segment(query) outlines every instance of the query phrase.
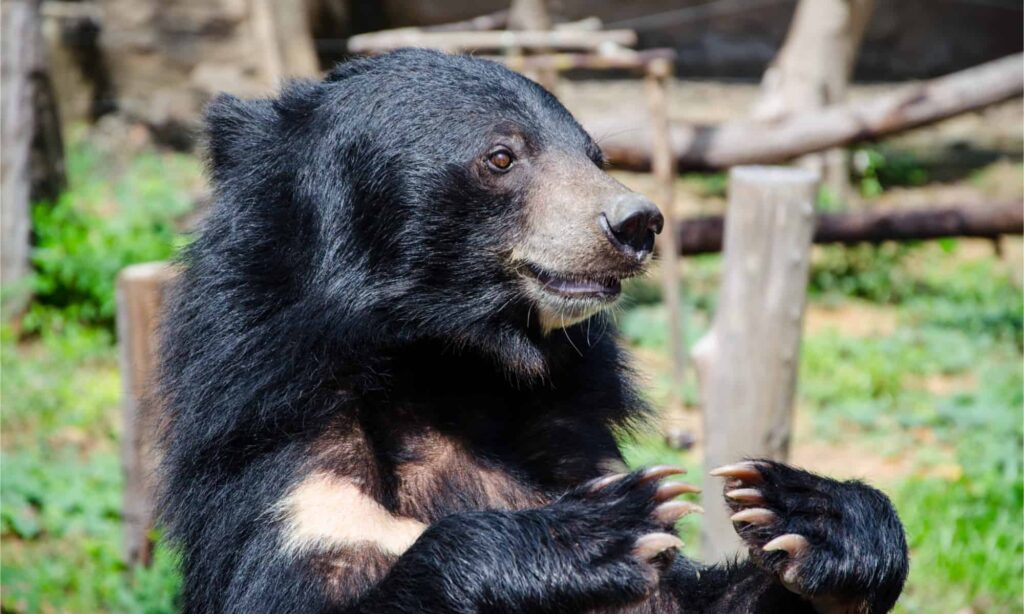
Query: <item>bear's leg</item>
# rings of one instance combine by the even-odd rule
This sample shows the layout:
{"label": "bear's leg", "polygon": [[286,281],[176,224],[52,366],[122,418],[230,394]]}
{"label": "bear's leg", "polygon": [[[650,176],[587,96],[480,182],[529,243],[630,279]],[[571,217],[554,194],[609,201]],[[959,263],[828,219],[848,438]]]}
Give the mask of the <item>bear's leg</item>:
{"label": "bear's leg", "polygon": [[[858,481],[839,482],[767,460],[752,460],[717,469],[711,474],[726,478],[725,494],[738,533],[750,548],[751,563],[793,593],[802,596],[820,613],[868,612],[889,612],[902,590],[909,564],[904,531],[893,506],[884,494]],[[756,582],[756,578],[741,567],[730,571],[736,582]],[[734,587],[727,591],[738,599]]]}

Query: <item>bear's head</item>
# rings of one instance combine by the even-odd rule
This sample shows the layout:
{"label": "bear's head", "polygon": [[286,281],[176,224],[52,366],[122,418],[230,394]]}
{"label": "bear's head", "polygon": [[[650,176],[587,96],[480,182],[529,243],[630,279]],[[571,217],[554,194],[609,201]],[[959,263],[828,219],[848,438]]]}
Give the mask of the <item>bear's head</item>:
{"label": "bear's head", "polygon": [[292,84],[277,99],[245,101],[222,95],[209,106],[210,164],[218,198],[206,241],[224,241],[223,256],[236,259],[229,269],[247,278],[248,299],[265,312],[286,310],[329,343],[394,345],[427,340],[484,351],[517,375],[543,375],[548,354],[564,329],[576,328],[619,298],[621,280],[641,273],[664,221],[656,206],[606,174],[601,150],[559,102],[539,85],[490,61],[417,50],[406,50],[340,65],[323,82]]}

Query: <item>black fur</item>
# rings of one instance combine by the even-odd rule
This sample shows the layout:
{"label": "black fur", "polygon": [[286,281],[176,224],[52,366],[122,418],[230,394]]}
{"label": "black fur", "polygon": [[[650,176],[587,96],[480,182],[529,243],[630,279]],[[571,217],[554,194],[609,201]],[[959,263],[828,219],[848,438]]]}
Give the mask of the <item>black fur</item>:
{"label": "black fur", "polygon": [[[811,605],[779,584],[771,561],[707,568],[681,558],[663,564],[659,590],[651,594],[646,571],[630,553],[634,539],[657,528],[650,520],[652,488],[634,476],[596,495],[580,485],[619,457],[614,434],[642,417],[643,409],[608,322],[601,316],[547,335],[530,317],[531,305],[507,264],[508,254],[527,229],[527,185],[489,182],[473,170],[495,131],[514,124],[532,151],[558,151],[600,165],[600,150],[559,103],[539,86],[490,62],[421,51],[403,51],[339,66],[324,82],[291,84],[277,99],[245,101],[222,95],[208,107],[209,165],[218,200],[183,258],[184,269],[163,330],[161,390],[167,420],[161,513],[172,540],[183,548],[184,609],[191,612],[575,611],[628,605],[642,611],[810,611]],[[770,498],[793,528],[805,531],[817,547],[811,583],[817,593],[866,598],[879,613],[892,606],[906,574],[906,552],[896,514],[884,496],[860,484],[842,484],[781,467],[770,473]],[[387,511],[428,524],[426,532],[400,557],[357,543],[288,554],[281,548],[285,528],[273,509],[295,484],[315,470],[353,479]],[[431,450],[443,443],[462,454],[456,462],[432,461]]]}

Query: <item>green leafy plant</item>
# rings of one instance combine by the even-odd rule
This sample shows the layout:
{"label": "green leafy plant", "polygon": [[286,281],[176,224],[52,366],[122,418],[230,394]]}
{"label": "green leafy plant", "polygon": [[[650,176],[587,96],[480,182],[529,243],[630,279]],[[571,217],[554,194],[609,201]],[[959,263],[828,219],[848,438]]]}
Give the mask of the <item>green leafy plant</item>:
{"label": "green leafy plant", "polygon": [[186,189],[198,179],[199,167],[194,159],[182,155],[147,152],[132,159],[122,168],[116,168],[113,161],[85,145],[79,145],[69,153],[69,190],[54,203],[39,203],[33,207],[33,226],[35,245],[32,253],[34,301],[24,322],[26,330],[36,331],[49,326],[62,327],[70,323],[93,324],[110,327],[115,313],[114,289],[117,273],[128,264],[170,258],[180,241],[178,221],[191,210],[192,202]]}
{"label": "green leafy plant", "polygon": [[862,298],[879,303],[899,302],[917,291],[916,281],[902,265],[915,248],[911,243],[886,243],[881,245],[823,246],[816,249],[811,268],[808,290],[812,293]]}
{"label": "green leafy plant", "polygon": [[860,192],[866,198],[877,197],[889,187],[900,186],[915,186],[922,185],[928,181],[928,175],[914,155],[905,152],[887,151],[871,147],[854,150],[853,165],[858,177]]}

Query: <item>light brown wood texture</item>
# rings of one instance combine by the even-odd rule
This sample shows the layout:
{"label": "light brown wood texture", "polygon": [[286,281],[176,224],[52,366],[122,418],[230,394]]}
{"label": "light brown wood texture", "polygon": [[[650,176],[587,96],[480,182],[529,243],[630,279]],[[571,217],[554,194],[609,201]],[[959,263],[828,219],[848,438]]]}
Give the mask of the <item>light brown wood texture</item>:
{"label": "light brown wood texture", "polygon": [[674,62],[675,54],[671,49],[656,49],[640,51],[617,47],[613,52],[585,53],[553,53],[533,55],[523,55],[495,56],[489,55],[477,56],[501,63],[512,70],[519,72],[550,70],[561,72],[578,69],[589,70],[644,70],[652,64],[661,61]]}
{"label": "light brown wood texture", "polygon": [[508,30],[550,30],[552,26],[552,20],[545,0],[512,0],[508,18]]}
{"label": "light brown wood texture", "polygon": [[[816,215],[816,225],[813,242],[817,244],[839,243],[844,244],[871,243],[875,244],[887,241],[911,241],[955,237],[998,239],[1001,235],[1024,234],[1024,203],[1010,201],[996,203],[979,203],[969,202],[952,206],[929,206],[918,208],[871,209],[841,213]],[[724,226],[724,216],[705,216],[679,220],[676,224],[679,254],[688,255],[717,252],[721,250]]]}
{"label": "light brown wood texture", "polygon": [[18,33],[39,31],[39,17],[37,3],[25,0],[12,0],[1,5],[3,34],[0,67],[2,71],[2,129],[0,133],[3,154],[0,158],[0,228],[0,247],[2,251],[0,258],[0,277],[6,289],[21,281],[29,270],[30,231],[29,198],[31,179],[30,159],[33,130],[33,111],[31,87],[31,72],[37,61],[38,46],[34,44],[32,36],[23,36]]}
{"label": "light brown wood texture", "polygon": [[31,204],[42,200],[53,202],[65,187],[63,152],[59,114],[49,73],[49,65],[41,28],[40,2],[36,0],[5,0],[0,6],[2,31],[0,57],[0,116],[0,218],[0,279],[3,285],[3,312],[9,316],[25,307],[31,295],[25,276],[30,272]]}
{"label": "light brown wood texture", "polygon": [[114,82],[119,112],[127,118],[150,126],[159,139],[169,140],[180,146],[192,145],[198,133],[202,107],[215,95],[224,92],[243,97],[267,96],[289,77],[316,77],[319,68],[307,15],[307,4],[301,0],[96,0],[103,16],[100,47]]}
{"label": "light brown wood texture", "polygon": [[165,295],[175,275],[175,271],[169,264],[157,262],[128,266],[118,276],[116,295],[117,305],[117,323],[122,381],[122,467],[124,474],[123,517],[123,557],[128,564],[149,564],[152,553],[151,530],[153,526],[153,501],[155,472],[159,459],[157,443],[158,407],[153,395],[157,362],[157,332]]}
{"label": "light brown wood texture", "polygon": [[[867,24],[874,10],[874,0],[801,0],[798,4],[784,44],[765,73],[762,82],[762,94],[753,111],[754,118],[769,121],[845,102],[850,79]],[[849,189],[849,164],[847,151],[837,148],[803,157],[799,164],[822,174],[823,182],[840,201],[844,203]]]}
{"label": "light brown wood texture", "polygon": [[[711,329],[694,347],[693,358],[699,379],[704,416],[705,468],[710,469],[752,456],[784,460],[788,455],[794,398],[814,220],[813,206],[818,188],[818,175],[806,169],[779,167],[737,167],[730,172],[723,264],[717,309]],[[722,499],[720,484],[711,483],[704,489],[703,504],[706,511],[702,537],[702,556],[709,561],[720,561],[742,549]]]}
{"label": "light brown wood texture", "polygon": [[645,79],[645,84],[653,133],[652,150],[653,173],[656,179],[658,191],[655,200],[664,218],[664,228],[659,240],[658,251],[660,255],[663,292],[668,312],[669,343],[672,360],[672,384],[670,394],[670,402],[677,407],[681,402],[679,391],[682,386],[685,370],[686,355],[683,325],[679,251],[675,232],[674,197],[675,164],[674,153],[669,139],[668,88],[673,73],[671,61],[661,59],[650,62]]}
{"label": "light brown wood texture", "polygon": [[[784,118],[777,121],[738,120],[719,125],[693,125],[673,123],[671,137],[679,169],[727,168],[735,165],[774,163],[834,147],[884,137],[992,105],[1021,95],[1024,91],[1024,54],[1016,54],[936,79],[908,85],[888,94]],[[593,134],[605,135],[600,144],[614,167],[619,169],[645,171],[651,168],[651,129],[643,121],[609,117],[586,122],[585,127]]]}
{"label": "light brown wood texture", "polygon": [[452,52],[483,50],[517,49],[594,50],[609,45],[634,46],[637,41],[636,32],[629,30],[588,31],[584,30],[553,30],[430,32],[414,29],[406,29],[356,35],[350,38],[348,44],[349,51],[353,53],[377,53],[405,47],[416,47],[436,49]]}

